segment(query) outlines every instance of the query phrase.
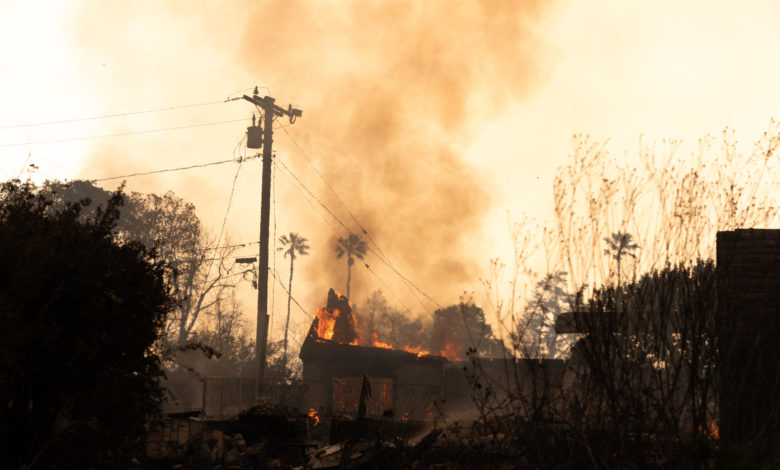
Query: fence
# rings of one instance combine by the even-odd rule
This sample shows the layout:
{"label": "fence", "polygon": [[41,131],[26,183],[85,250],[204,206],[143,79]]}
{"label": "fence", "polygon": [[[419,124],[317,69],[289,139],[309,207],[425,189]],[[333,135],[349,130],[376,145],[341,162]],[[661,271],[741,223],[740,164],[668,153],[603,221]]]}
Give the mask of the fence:
{"label": "fence", "polygon": [[255,405],[256,379],[221,377],[205,377],[203,384],[203,417],[210,419],[228,419],[236,416],[243,411]]}

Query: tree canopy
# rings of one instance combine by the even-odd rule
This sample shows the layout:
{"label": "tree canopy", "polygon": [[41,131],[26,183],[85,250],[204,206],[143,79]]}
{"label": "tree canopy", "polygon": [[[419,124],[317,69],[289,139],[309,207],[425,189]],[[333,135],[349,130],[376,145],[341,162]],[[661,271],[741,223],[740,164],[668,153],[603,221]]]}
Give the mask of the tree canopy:
{"label": "tree canopy", "polygon": [[[229,305],[229,292],[239,278],[229,276],[235,264],[229,255],[233,249],[229,247],[213,250],[208,249],[213,243],[196,213],[195,206],[169,191],[161,195],[133,192],[125,197],[123,207],[119,209],[120,217],[116,220],[115,238],[120,241],[134,240],[154,249],[157,257],[170,265],[177,274],[172,280],[176,285],[176,310],[168,318],[164,340],[169,344],[185,344],[190,340],[202,313],[214,310],[218,304]],[[53,181],[45,182],[42,189],[55,201],[57,208],[89,198],[93,204],[82,208],[81,219],[92,217],[97,209],[109,201],[111,193],[87,181],[76,180],[67,182]]]}
{"label": "tree canopy", "polygon": [[494,337],[491,326],[487,324],[483,310],[475,305],[470,297],[464,296],[459,304],[436,310],[434,314],[430,344],[430,351],[435,352],[440,352],[451,360],[466,360],[469,348],[472,348],[483,356],[504,355],[503,345]]}
{"label": "tree canopy", "polygon": [[13,181],[0,185],[0,320],[0,441],[4,450],[0,452],[0,467],[13,468],[33,462],[45,468],[123,468],[140,447],[147,417],[158,410],[163,395],[157,380],[162,376],[161,359],[153,349],[175,304],[167,266],[139,241],[119,241],[115,235],[123,195],[121,190],[111,195],[104,208],[90,209],[88,218],[80,215],[89,204],[86,200],[55,205],[50,193],[39,191],[32,184]]}

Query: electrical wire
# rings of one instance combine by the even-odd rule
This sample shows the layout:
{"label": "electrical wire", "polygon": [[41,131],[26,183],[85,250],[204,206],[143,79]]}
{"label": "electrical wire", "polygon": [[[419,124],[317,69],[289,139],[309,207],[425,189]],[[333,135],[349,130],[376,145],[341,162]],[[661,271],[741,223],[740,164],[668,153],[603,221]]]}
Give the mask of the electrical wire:
{"label": "electrical wire", "polygon": [[269,270],[285,292],[292,300],[304,314],[308,315],[310,319],[315,316],[309,312],[301,306],[299,302],[292,296],[284,285],[283,281],[281,279],[278,274],[275,270]]}
{"label": "electrical wire", "polygon": [[[276,269],[277,251],[276,245],[277,241],[277,226],[276,203],[276,188],[275,181],[276,169],[275,165],[272,165],[271,171],[271,189],[272,199],[273,221],[272,254],[273,252],[272,261],[272,269],[275,273]],[[271,293],[271,310],[269,334],[273,331],[273,325],[275,317],[275,284],[272,284]]]}
{"label": "electrical wire", "polygon": [[135,173],[117,176],[93,179],[89,179],[88,181],[93,183],[112,180],[121,179],[139,176],[144,176],[154,174],[170,172],[187,170],[229,163],[245,161],[251,160],[259,158],[259,155],[243,157],[238,160],[232,159],[210,162],[206,163],[174,168]]}
{"label": "electrical wire", "polygon": [[[301,186],[307,193],[301,193],[307,201],[318,214],[333,230],[336,235],[340,235],[337,229],[322,215],[308,198],[306,198],[306,194],[310,195],[313,198],[323,207],[327,210],[332,217],[341,223],[341,224],[349,233],[353,233],[338,219],[338,217],[329,210],[325,204],[318,200],[289,169],[280,162],[279,162]],[[400,298],[378,274],[366,263],[365,266],[384,286],[406,309],[407,311],[411,311]],[[412,293],[425,310],[428,308],[421,300],[413,290]],[[381,262],[381,258],[373,250],[372,252]],[[293,185],[297,188],[300,192],[300,187]]]}
{"label": "electrical wire", "polygon": [[336,235],[340,235],[338,230],[321,212],[307,196],[307,193],[299,186],[295,184],[291,176],[286,173],[283,170],[282,173],[285,177],[290,182],[291,186],[298,190],[304,199],[320,217],[333,231]]}
{"label": "electrical wire", "polygon": [[355,223],[360,227],[361,231],[376,248],[382,256],[386,258],[384,254],[369,233],[353,214],[333,188],[324,177],[318,168],[313,162],[302,148],[287,130],[285,125],[282,129],[301,154],[312,167],[326,186],[336,198],[341,205],[347,212]]}
{"label": "electrical wire", "polygon": [[[368,232],[349,209],[333,188],[327,181],[317,167],[298,143],[290,134],[284,126],[282,129],[295,146],[309,163],[321,179],[358,226],[366,237],[375,247],[376,251],[372,250],[370,246],[368,247],[370,251],[400,277],[413,289],[418,291],[439,308],[442,309],[441,305],[400,272],[390,261]],[[353,233],[348,229],[344,223],[339,220],[339,222],[348,232]],[[335,219],[336,217],[330,209],[326,209]]]}
{"label": "electrical wire", "polygon": [[153,133],[194,128],[212,126],[238,122],[247,120],[245,118],[237,119],[187,125],[164,128],[160,128],[109,134],[58,139],[43,141],[5,144],[0,144],[0,147],[6,148],[11,147],[16,147],[28,145],[38,145],[88,140],[114,137],[118,137]]}
{"label": "electrical wire", "polygon": [[[386,265],[408,285],[413,293],[416,290],[440,309],[443,307],[440,304],[410,280],[391,264],[386,257],[382,256],[369,245],[367,249]],[[340,218],[307,188],[303,183],[282,161],[277,162],[297,181],[300,186],[344,228],[348,233],[353,234],[353,233]],[[427,309],[424,305],[422,306]]]}
{"label": "electrical wire", "polygon": [[389,285],[370,267],[368,263],[364,263],[364,265],[368,271],[376,277],[380,282],[400,304],[404,307],[407,312],[411,313],[411,309],[407,306]]}
{"label": "electrical wire", "polygon": [[342,222],[340,218],[335,215],[327,205],[326,205],[310,191],[296,175],[281,161],[277,161],[282,167],[300,186],[310,197],[314,200],[349,233],[353,232]]}
{"label": "electrical wire", "polygon": [[217,246],[204,248],[198,251],[208,251],[229,248],[246,247],[251,245],[255,245],[259,244],[259,241],[253,241],[251,242],[247,242],[236,244]]}
{"label": "electrical wire", "polygon": [[[232,96],[240,93],[243,95],[244,92],[251,90],[256,87],[250,87],[244,89],[238,90],[228,95],[227,99],[234,100],[241,99],[244,97],[231,98]],[[270,93],[270,88],[263,86],[258,86],[257,88],[261,89],[265,89],[268,90],[269,95]]]}
{"label": "electrical wire", "polygon": [[[239,174],[242,166],[242,161],[240,160],[233,180],[230,193],[226,210],[223,219],[220,230],[219,235],[217,239],[217,246],[221,242],[228,215],[231,207],[237,180]],[[209,265],[206,275],[206,279],[208,279],[210,274],[211,269],[213,265],[213,260]]]}
{"label": "electrical wire", "polygon": [[228,98],[223,100],[176,106],[172,106],[145,110],[126,112],[85,117],[50,121],[0,126],[0,130],[20,128],[46,126],[51,125],[78,122],[104,119],[128,116],[151,113],[161,112],[174,110],[214,105],[242,99],[240,96],[236,98]]}

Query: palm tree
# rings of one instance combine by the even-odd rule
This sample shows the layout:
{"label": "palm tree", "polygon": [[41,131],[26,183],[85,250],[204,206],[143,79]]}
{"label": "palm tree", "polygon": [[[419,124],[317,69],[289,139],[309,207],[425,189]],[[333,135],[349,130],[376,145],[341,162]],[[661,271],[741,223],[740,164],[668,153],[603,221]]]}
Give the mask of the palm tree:
{"label": "palm tree", "polygon": [[604,240],[608,247],[604,250],[604,254],[613,256],[611,257],[616,260],[617,266],[617,286],[619,291],[621,278],[621,261],[623,256],[627,255],[636,258],[636,256],[633,251],[640,248],[636,243],[633,243],[632,235],[628,233],[617,232],[612,234],[611,237],[605,237]]}
{"label": "palm tree", "polygon": [[339,238],[335,250],[339,259],[346,254],[348,265],[348,273],[346,291],[347,298],[350,298],[351,267],[354,263],[354,258],[360,259],[362,260],[367,250],[367,244],[357,235],[351,234],[346,238]]}
{"label": "palm tree", "polygon": [[293,277],[294,266],[294,262],[296,255],[303,256],[308,254],[307,251],[309,247],[307,244],[308,240],[295,232],[290,232],[289,235],[283,235],[278,239],[282,246],[276,250],[279,251],[284,250],[284,255],[290,257],[290,274],[288,286],[288,305],[283,344],[283,364],[286,369],[286,364],[288,340],[288,333],[291,308],[292,290],[291,286]]}

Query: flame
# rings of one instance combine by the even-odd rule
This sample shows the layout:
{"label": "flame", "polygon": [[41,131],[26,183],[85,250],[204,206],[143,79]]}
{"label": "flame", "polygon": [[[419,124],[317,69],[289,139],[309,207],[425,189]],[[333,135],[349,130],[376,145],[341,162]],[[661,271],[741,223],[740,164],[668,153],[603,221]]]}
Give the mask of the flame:
{"label": "flame", "polygon": [[719,421],[716,419],[711,419],[708,424],[709,430],[709,435],[710,439],[720,440],[719,439]]}
{"label": "flame", "polygon": [[316,316],[318,321],[317,326],[317,334],[319,338],[325,339],[329,340],[333,338],[336,321],[340,313],[338,309],[335,309],[333,315],[324,307],[320,307],[317,312]]}
{"label": "flame", "polygon": [[440,352],[439,354],[444,357],[451,361],[455,361],[458,360],[459,356],[457,349],[453,343],[448,342],[445,346]]}
{"label": "flame", "polygon": [[[461,356],[459,348],[452,341],[447,341],[441,350],[432,352],[424,349],[419,345],[408,345],[398,348],[389,343],[379,340],[377,332],[373,332],[368,335],[364,328],[362,335],[358,332],[361,326],[365,327],[359,320],[358,315],[352,311],[351,307],[346,298],[338,295],[331,289],[328,295],[327,307],[320,306],[316,313],[316,317],[312,324],[309,334],[312,339],[319,340],[334,341],[355,346],[365,346],[395,350],[401,350],[415,355],[419,358],[434,355],[441,356],[451,361],[458,361]],[[335,307],[341,305],[341,309]],[[366,339],[370,335],[370,340]]]}
{"label": "flame", "polygon": [[698,428],[699,433],[703,436],[710,440],[719,440],[719,423],[717,419],[711,419],[707,421],[706,430],[700,425]]}
{"label": "flame", "polygon": [[407,345],[401,348],[401,349],[407,352],[409,352],[415,354],[419,357],[427,356],[431,355],[430,351],[422,349],[422,346],[417,346]]}
{"label": "flame", "polygon": [[378,335],[374,331],[371,335],[372,341],[372,346],[380,348],[391,349],[393,349],[393,346],[387,343],[378,340]]}
{"label": "flame", "polygon": [[319,414],[317,410],[313,408],[311,408],[309,413],[308,414],[309,418],[313,420],[314,421],[313,425],[316,426],[319,424],[320,420]]}

